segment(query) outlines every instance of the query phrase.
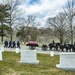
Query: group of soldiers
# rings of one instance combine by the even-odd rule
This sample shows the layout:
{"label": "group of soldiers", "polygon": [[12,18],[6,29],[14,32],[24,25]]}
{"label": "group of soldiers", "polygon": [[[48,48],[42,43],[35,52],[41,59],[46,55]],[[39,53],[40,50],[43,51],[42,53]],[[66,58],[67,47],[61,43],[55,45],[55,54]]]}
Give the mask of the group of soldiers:
{"label": "group of soldiers", "polygon": [[69,52],[67,51],[71,52],[75,52],[75,43],[74,45],[70,44],[66,44],[64,43],[63,45],[59,43],[50,43],[49,45],[43,44],[42,46],[42,50],[48,50],[49,47],[49,50],[56,51],[60,51],[65,52],[63,51]]}
{"label": "group of soldiers", "polygon": [[9,41],[8,43],[7,39],[4,43],[4,47],[9,48],[17,48],[15,47],[20,48],[20,42],[18,40],[17,42],[13,41]]}

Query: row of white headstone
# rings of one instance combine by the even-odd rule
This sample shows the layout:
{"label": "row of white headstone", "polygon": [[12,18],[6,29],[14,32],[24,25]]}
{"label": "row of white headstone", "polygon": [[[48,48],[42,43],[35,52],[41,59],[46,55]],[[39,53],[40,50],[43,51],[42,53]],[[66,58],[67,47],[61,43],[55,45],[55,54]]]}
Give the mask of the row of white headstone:
{"label": "row of white headstone", "polygon": [[[0,52],[0,61],[2,61],[2,52],[4,52],[4,47],[1,47]],[[15,52],[18,53],[20,52],[19,48],[16,48]]]}
{"label": "row of white headstone", "polygon": [[[22,50],[20,51],[19,48],[16,48],[15,52],[18,53],[20,52],[21,53],[21,58],[20,63],[25,63],[34,64],[38,64],[39,62],[39,60],[37,60],[36,50]],[[4,47],[1,47],[0,54],[0,60],[2,60],[2,52],[4,52]],[[52,50],[50,54],[52,55],[50,56],[54,56],[54,52]]]}
{"label": "row of white headstone", "polygon": [[[57,64],[56,67],[59,68],[69,70],[74,70],[75,72],[75,53],[73,52],[61,52],[60,55],[60,64]],[[40,63],[39,62],[39,60],[37,60],[36,50],[22,50],[20,51],[17,47],[16,49],[16,53],[20,53],[19,52],[21,53],[21,58],[19,62],[22,63],[36,64]],[[2,61],[2,52],[4,52],[4,48],[2,47],[1,46],[0,55],[0,61]],[[50,56],[54,56],[54,52],[52,50],[50,54],[52,55]]]}
{"label": "row of white headstone", "polygon": [[[19,48],[15,48],[15,52],[18,53],[20,52],[20,49]],[[3,48],[2,46],[0,51],[3,52],[4,52],[4,46]]]}
{"label": "row of white headstone", "polygon": [[[22,63],[37,64],[39,63],[39,60],[37,60],[36,50],[21,50],[21,58],[19,62]],[[2,47],[1,46],[0,55],[0,61],[2,61],[2,52],[4,52],[4,48]],[[17,47],[16,49],[16,53],[19,53],[20,51]]]}

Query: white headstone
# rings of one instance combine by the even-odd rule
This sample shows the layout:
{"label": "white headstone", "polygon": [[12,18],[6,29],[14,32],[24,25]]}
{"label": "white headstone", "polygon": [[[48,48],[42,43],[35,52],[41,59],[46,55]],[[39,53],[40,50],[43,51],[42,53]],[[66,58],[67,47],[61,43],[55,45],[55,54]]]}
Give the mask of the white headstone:
{"label": "white headstone", "polygon": [[2,61],[2,51],[0,49],[0,61]]}
{"label": "white headstone", "polygon": [[1,47],[1,51],[4,52],[4,47]]}
{"label": "white headstone", "polygon": [[54,51],[51,51],[50,54],[52,56],[54,56]]}
{"label": "white headstone", "polygon": [[36,50],[21,50],[21,58],[20,63],[25,63],[34,64],[38,64],[39,62],[37,59]]}
{"label": "white headstone", "polygon": [[56,67],[59,68],[67,70],[74,70],[75,72],[75,53],[73,52],[63,52],[61,53],[60,54],[60,64],[57,64]]}
{"label": "white headstone", "polygon": [[19,53],[19,48],[16,48],[16,53]]}

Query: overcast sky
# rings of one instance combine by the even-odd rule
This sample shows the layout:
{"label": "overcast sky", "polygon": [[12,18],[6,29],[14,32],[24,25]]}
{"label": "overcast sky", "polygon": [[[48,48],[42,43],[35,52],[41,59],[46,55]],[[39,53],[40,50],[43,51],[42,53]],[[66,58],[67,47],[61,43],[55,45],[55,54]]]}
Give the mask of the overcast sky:
{"label": "overcast sky", "polygon": [[22,5],[20,5],[20,7],[24,12],[25,10],[25,15],[32,15],[36,16],[38,21],[42,23],[42,26],[44,26],[45,22],[48,17],[52,17],[56,15],[60,12],[62,8],[68,0],[22,0]]}
{"label": "overcast sky", "polygon": [[22,9],[21,10],[25,12],[25,15],[33,15],[37,17],[37,21],[38,21],[42,23],[42,26],[44,26],[45,22],[48,17],[52,17],[58,14],[61,10],[62,6],[66,5],[64,4],[69,0],[21,0],[22,4],[18,7]]}

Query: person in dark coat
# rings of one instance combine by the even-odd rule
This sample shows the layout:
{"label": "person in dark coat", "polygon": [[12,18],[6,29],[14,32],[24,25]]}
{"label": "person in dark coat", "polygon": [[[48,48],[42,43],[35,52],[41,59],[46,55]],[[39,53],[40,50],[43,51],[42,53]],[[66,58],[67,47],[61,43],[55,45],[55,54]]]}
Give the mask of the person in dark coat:
{"label": "person in dark coat", "polygon": [[21,42],[17,41],[17,48],[20,48],[20,43]]}
{"label": "person in dark coat", "polygon": [[12,41],[9,41],[9,47],[12,48]]}
{"label": "person in dark coat", "polygon": [[7,49],[8,45],[8,41],[5,41],[4,43],[4,47],[6,47]]}
{"label": "person in dark coat", "polygon": [[16,46],[16,44],[14,40],[13,42],[13,48],[17,47]]}

